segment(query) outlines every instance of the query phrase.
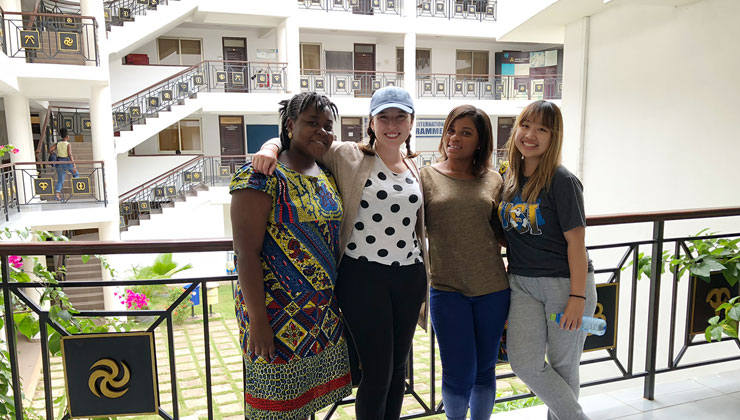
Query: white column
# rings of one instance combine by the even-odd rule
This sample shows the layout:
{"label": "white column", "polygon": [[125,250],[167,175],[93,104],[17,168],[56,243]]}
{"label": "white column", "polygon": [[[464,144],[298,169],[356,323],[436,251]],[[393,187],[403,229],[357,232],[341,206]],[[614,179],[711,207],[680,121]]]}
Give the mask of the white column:
{"label": "white column", "polygon": [[566,26],[564,33],[563,91],[562,96],[562,107],[564,123],[564,138],[569,139],[563,143],[563,162],[566,167],[573,168],[577,176],[583,181],[584,172],[583,167],[583,156],[585,143],[586,105],[588,78],[589,41],[590,25],[590,17],[586,17]]}
{"label": "white column", "polygon": [[[105,26],[105,22],[103,2],[99,0],[80,0],[81,14],[84,16],[91,16],[95,18],[97,25],[97,39],[100,67],[106,71],[109,66],[107,47],[107,34]],[[91,46],[90,54],[94,53],[94,45],[91,45],[94,39],[94,31],[92,26],[86,27],[87,39]],[[95,62],[88,62],[87,65],[95,65]]]}
{"label": "white column", "polygon": [[276,31],[277,37],[278,61],[287,63],[286,75],[287,79],[287,89],[288,93],[296,94],[300,92],[300,48],[299,29],[295,17],[286,17],[278,26]]}
{"label": "white column", "polygon": [[[404,83],[404,87],[409,93],[416,103],[418,101],[416,91],[416,34],[413,32],[404,33]],[[412,134],[411,145],[412,150],[416,150],[416,136]],[[416,133],[416,118],[412,129],[412,133]]]}
{"label": "white column", "polygon": [[[113,221],[101,223],[98,228],[99,230],[99,240],[104,241],[113,241],[120,240],[120,232],[118,222],[111,222]],[[119,299],[115,297],[113,293],[117,291],[118,287],[104,287],[104,306],[106,310],[120,310],[124,309],[120,303]],[[101,267],[102,276],[101,280],[106,281],[113,280],[109,272],[103,267]],[[108,262],[114,266],[116,265],[114,261],[119,255],[114,256],[106,256]],[[118,208],[117,200],[114,207]]]}
{"label": "white column", "polygon": [[[19,153],[10,155],[12,163],[23,162],[35,162],[35,154],[30,116],[29,100],[25,97],[20,95],[6,95],[4,98],[5,110],[8,138],[8,142],[19,149]],[[17,165],[16,170],[17,184],[19,188],[17,192],[20,203],[25,204],[33,195],[33,184],[29,176],[36,174],[35,165]]]}

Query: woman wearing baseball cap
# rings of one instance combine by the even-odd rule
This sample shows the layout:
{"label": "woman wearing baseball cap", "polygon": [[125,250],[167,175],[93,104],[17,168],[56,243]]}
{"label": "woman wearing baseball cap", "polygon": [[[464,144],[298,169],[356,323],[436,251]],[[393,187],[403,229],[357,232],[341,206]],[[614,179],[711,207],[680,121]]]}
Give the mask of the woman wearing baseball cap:
{"label": "woman wearing baseball cap", "polygon": [[[335,290],[340,308],[357,350],[363,375],[356,396],[355,411],[358,420],[394,420],[399,418],[403,399],[407,361],[417,319],[425,328],[427,311],[420,311],[429,287],[423,261],[427,260],[421,181],[410,144],[414,115],[414,105],[409,93],[401,88],[391,86],[377,90],[371,100],[367,143],[335,142],[318,161],[329,169],[337,180],[345,208],[345,215],[340,230],[340,266]],[[274,170],[281,145],[278,139],[267,141],[253,159],[253,168],[269,175]]]}

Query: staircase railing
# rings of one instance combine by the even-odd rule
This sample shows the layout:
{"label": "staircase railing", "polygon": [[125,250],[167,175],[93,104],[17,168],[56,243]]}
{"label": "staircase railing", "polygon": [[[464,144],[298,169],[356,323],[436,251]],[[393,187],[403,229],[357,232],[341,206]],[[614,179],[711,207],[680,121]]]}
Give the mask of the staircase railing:
{"label": "staircase railing", "polygon": [[97,34],[97,22],[94,17],[76,15],[45,13],[22,13],[5,11],[3,15],[5,37],[4,46],[6,55],[11,58],[22,58],[31,63],[47,63],[84,65],[88,62],[93,62],[99,66],[99,58]]}
{"label": "staircase railing", "polygon": [[1,6],[0,8],[0,51],[7,55],[6,46],[5,23],[4,19],[5,13]]}
{"label": "staircase railing", "polygon": [[105,15],[106,19],[106,27],[109,32],[111,26],[122,26],[125,22],[134,20],[135,16],[141,16],[146,15],[149,10],[156,10],[158,5],[166,5],[171,1],[178,1],[176,0],[113,0],[104,2]]}
{"label": "staircase railing", "polygon": [[181,71],[113,104],[113,113],[114,131],[129,130],[136,124],[143,124],[146,118],[157,117],[159,112],[170,110],[171,106],[180,104],[186,99],[194,96],[200,91],[215,92],[284,92],[287,63],[206,60]]}
{"label": "staircase railing", "polygon": [[184,199],[188,194],[206,186],[227,185],[235,171],[246,163],[251,161],[251,155],[205,156],[200,155],[120,195],[119,200],[121,218],[119,226],[122,230],[130,226],[139,224],[142,215],[148,215],[159,210],[164,207],[173,206],[175,201]]}

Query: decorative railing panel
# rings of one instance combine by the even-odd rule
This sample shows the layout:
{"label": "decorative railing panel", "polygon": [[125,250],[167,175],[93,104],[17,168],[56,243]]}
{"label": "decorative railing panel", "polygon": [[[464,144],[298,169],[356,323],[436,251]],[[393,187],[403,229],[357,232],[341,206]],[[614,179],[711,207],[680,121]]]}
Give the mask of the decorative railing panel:
{"label": "decorative railing panel", "polygon": [[433,17],[451,19],[463,19],[483,21],[497,21],[497,0],[417,0],[417,16],[425,17]]}
{"label": "decorative railing panel", "polygon": [[97,23],[94,17],[85,16],[42,13],[27,13],[5,12],[4,16],[5,26],[5,50],[8,57],[25,59],[28,63],[44,63],[84,65],[88,63],[99,64],[99,58],[97,38]]}
{"label": "decorative railing panel", "polygon": [[[437,162],[437,161],[441,156],[440,152],[435,151],[433,152],[419,152],[416,158],[416,163],[419,167],[431,165]],[[503,161],[507,160],[507,149],[494,149],[491,158],[491,164],[494,169],[497,170],[499,169]]]}
{"label": "decorative railing panel", "polygon": [[218,61],[208,60],[193,66],[113,104],[112,113],[114,131],[130,130],[134,124],[144,124],[146,118],[157,117],[159,112],[170,110],[171,106],[181,104],[185,99],[193,97],[202,91],[209,92],[284,92],[286,88],[286,63],[264,62]]}
{"label": "decorative railing panel", "polygon": [[199,156],[119,196],[120,214],[120,228],[125,229],[132,225],[137,225],[141,219],[159,211],[164,207],[172,207],[176,201],[183,201],[185,197],[209,186],[222,185],[228,185],[234,172],[243,165],[251,160],[251,155],[235,155],[231,156]]}
{"label": "decorative railing panel", "polygon": [[7,54],[6,47],[6,39],[5,28],[6,30],[5,21],[5,16],[4,11],[0,6],[0,51],[1,51],[5,54]]}
{"label": "decorative railing panel", "polygon": [[403,87],[403,83],[404,73],[392,72],[366,71],[303,69],[300,78],[300,87],[301,91],[314,91],[323,93],[331,96],[338,95],[352,95],[358,97],[371,97],[374,91],[387,86],[396,86]]}
{"label": "decorative railing panel", "polygon": [[134,20],[136,16],[146,15],[150,11],[156,11],[157,7],[161,5],[167,5],[169,1],[177,1],[175,0],[114,0],[104,2],[104,12],[107,30],[110,30],[110,26],[122,26],[125,22]]}
{"label": "decorative railing panel", "polygon": [[429,74],[417,74],[417,94],[419,98],[432,97],[461,98],[496,100],[517,100],[562,99],[562,75],[522,76],[498,75],[463,75],[431,73]]}
{"label": "decorative railing panel", "polygon": [[306,9],[324,10],[328,12],[337,11],[365,15],[388,14],[402,15],[403,4],[403,0],[298,0],[299,6]]}

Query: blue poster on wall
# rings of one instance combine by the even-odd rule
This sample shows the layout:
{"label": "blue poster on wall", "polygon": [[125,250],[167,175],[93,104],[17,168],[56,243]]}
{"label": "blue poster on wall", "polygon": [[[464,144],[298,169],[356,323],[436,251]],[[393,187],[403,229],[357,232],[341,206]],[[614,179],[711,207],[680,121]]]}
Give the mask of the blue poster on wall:
{"label": "blue poster on wall", "polygon": [[247,153],[250,154],[258,152],[260,148],[266,141],[279,136],[278,125],[246,124],[247,148]]}

